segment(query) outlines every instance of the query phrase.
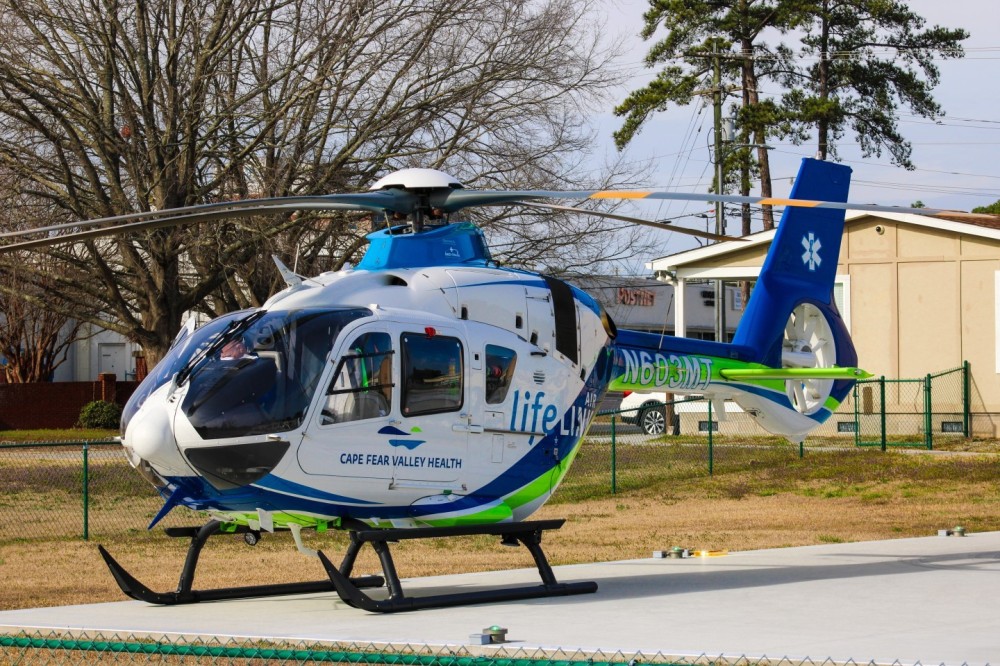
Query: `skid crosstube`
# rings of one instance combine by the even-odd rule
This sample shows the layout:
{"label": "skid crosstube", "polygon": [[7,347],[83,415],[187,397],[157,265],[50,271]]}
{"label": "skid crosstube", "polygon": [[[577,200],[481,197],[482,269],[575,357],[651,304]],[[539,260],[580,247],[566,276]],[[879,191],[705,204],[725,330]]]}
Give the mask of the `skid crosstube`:
{"label": "skid crosstube", "polygon": [[[482,525],[427,528],[368,530],[351,531],[351,549],[369,542],[380,558],[389,598],[377,600],[364,593],[343,571],[343,566],[339,569],[321,552],[319,556],[340,598],[349,605],[371,612],[387,613],[424,609],[590,593],[597,592],[596,582],[558,583],[541,547],[541,536],[544,531],[560,529],[565,520],[549,520]],[[542,585],[495,588],[458,593],[408,597],[404,594],[389,548],[389,542],[411,539],[451,537],[471,535],[498,535],[506,545],[523,544],[532,555],[542,581]]]}
{"label": "skid crosstube", "polygon": [[[100,545],[99,550],[120,588],[128,597],[158,605],[171,605],[234,599],[335,591],[345,603],[363,610],[382,613],[589,593],[598,590],[595,582],[558,583],[541,547],[541,536],[544,531],[559,529],[565,521],[555,520],[465,526],[400,529],[360,529],[360,524],[350,530],[350,543],[339,569],[322,552],[317,553],[329,578],[318,581],[200,590],[193,589],[194,578],[200,553],[208,539],[219,532],[222,523],[212,520],[201,527],[171,528],[165,530],[170,537],[190,537],[191,541],[176,592],[155,592],[133,577]],[[471,535],[499,535],[504,545],[524,545],[532,555],[542,581],[541,585],[494,588],[467,592],[411,597],[405,596],[389,547],[389,543],[410,539],[438,538]],[[370,544],[379,558],[385,576],[350,577],[357,555],[365,543]],[[373,599],[361,590],[381,586],[387,587],[388,598]],[[239,526],[234,533],[248,532],[248,528]]]}

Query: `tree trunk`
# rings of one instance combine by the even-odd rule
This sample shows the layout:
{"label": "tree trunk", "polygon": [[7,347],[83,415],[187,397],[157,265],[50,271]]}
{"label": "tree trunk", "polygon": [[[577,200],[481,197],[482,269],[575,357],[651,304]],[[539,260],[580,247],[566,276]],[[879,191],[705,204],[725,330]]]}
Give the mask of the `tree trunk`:
{"label": "tree trunk", "polygon": [[[820,60],[818,70],[818,79],[819,98],[825,102],[829,96],[829,49],[830,29],[828,17],[829,9],[829,0],[822,0],[820,47]],[[818,142],[816,158],[820,160],[826,160],[828,155],[828,149],[830,120],[823,112],[817,120],[817,132]]]}

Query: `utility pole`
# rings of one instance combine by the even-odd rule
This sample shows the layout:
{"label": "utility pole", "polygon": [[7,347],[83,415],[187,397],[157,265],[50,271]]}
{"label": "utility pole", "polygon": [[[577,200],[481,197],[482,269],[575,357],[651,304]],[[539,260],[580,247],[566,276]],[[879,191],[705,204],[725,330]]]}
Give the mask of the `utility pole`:
{"label": "utility pole", "polygon": [[[717,42],[713,47],[713,94],[714,116],[714,146],[716,169],[717,194],[722,194],[724,189],[724,166],[722,119],[722,102],[721,69]],[[725,292],[723,282],[720,277],[715,283],[714,301],[715,305],[715,337],[718,342],[727,342],[725,314]],[[724,206],[721,201],[715,204],[716,219],[715,234],[725,234]]]}

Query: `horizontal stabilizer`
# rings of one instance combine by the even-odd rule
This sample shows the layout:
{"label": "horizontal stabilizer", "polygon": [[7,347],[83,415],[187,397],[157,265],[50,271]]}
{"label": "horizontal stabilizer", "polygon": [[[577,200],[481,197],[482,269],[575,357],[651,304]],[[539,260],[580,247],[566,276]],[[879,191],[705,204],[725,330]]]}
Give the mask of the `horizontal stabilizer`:
{"label": "horizontal stabilizer", "polygon": [[726,369],[720,370],[720,374],[724,379],[732,380],[797,379],[801,380],[812,379],[843,379],[856,380],[870,378],[872,374],[859,368],[853,367],[831,367],[829,368],[764,368],[742,369]]}

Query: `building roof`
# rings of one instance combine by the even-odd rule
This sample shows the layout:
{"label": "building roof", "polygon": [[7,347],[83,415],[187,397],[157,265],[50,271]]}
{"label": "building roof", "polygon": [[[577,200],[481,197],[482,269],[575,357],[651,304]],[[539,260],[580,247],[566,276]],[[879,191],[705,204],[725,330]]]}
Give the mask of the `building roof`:
{"label": "building roof", "polygon": [[[890,220],[904,224],[954,232],[960,234],[1000,240],[1000,215],[964,213],[958,212],[928,216],[900,213],[878,213],[856,211],[846,213],[845,225],[875,218]],[[654,259],[646,265],[657,274],[670,273],[719,257],[772,242],[776,229],[758,232],[738,239],[716,243],[706,246]],[[754,277],[757,271],[753,269],[747,269],[745,277]],[[719,275],[718,277],[736,277],[732,275]],[[707,274],[696,277],[713,277]]]}

